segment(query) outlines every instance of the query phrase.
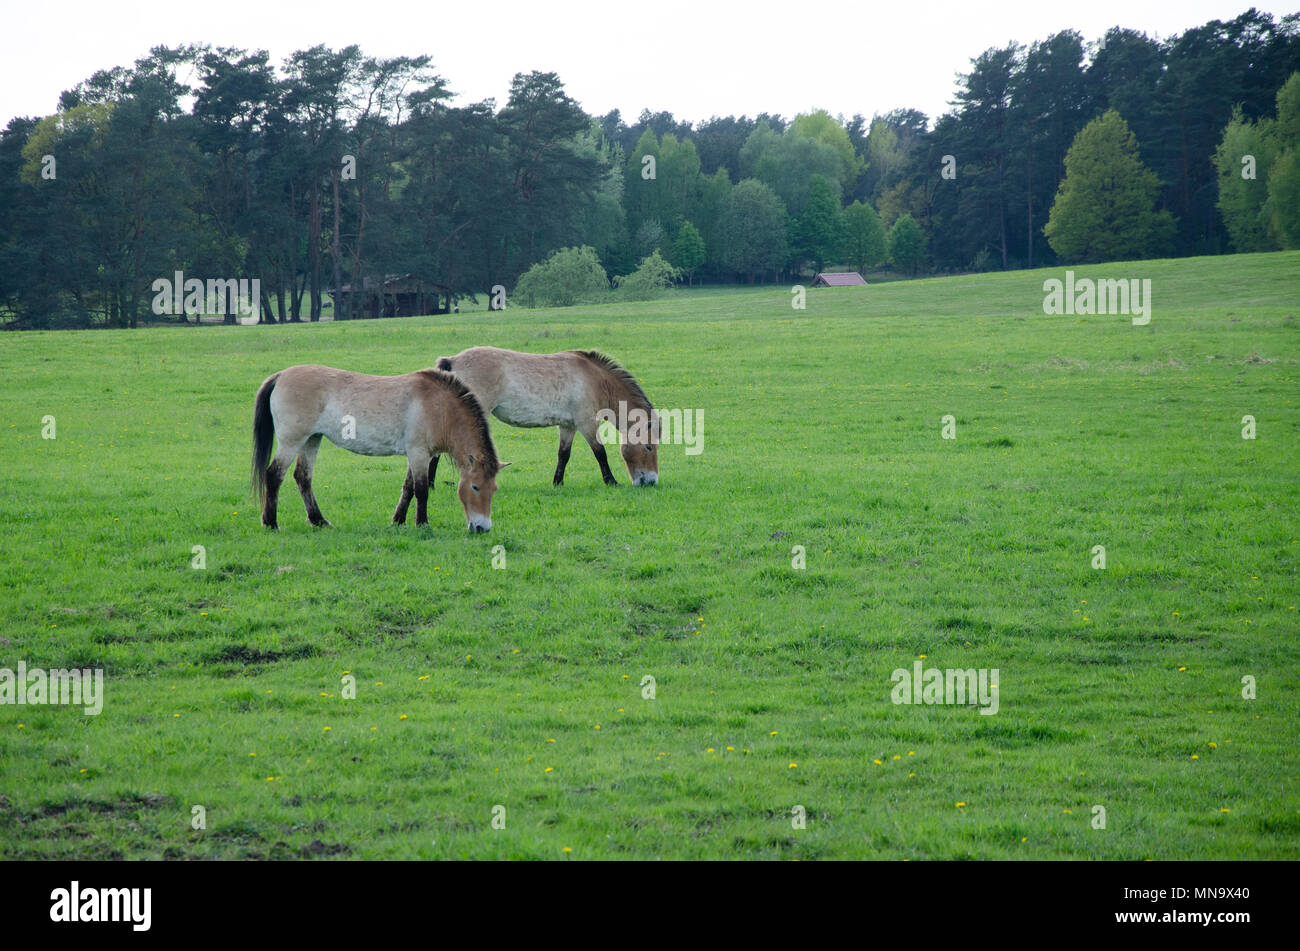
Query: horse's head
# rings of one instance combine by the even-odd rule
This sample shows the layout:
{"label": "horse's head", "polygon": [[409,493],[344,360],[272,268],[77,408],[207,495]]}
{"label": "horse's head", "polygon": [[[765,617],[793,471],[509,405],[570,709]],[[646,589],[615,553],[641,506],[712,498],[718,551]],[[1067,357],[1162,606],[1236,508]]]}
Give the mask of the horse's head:
{"label": "horse's head", "polygon": [[658,479],[658,445],[660,429],[658,414],[651,410],[646,421],[645,411],[633,410],[629,415],[628,425],[621,446],[621,452],[633,484],[640,486],[656,485]]}
{"label": "horse's head", "polygon": [[464,508],[469,530],[476,533],[489,531],[492,525],[491,510],[491,501],[496,489],[496,477],[498,472],[511,463],[493,464],[470,453],[458,466],[460,473],[458,496]]}

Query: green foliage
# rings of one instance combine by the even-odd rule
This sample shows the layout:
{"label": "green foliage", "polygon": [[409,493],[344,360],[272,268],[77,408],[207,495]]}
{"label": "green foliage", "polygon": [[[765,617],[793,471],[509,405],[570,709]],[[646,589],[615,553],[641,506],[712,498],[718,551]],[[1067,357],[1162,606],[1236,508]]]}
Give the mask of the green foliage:
{"label": "green foliage", "polygon": [[819,110],[808,113],[797,115],[791,124],[792,134],[814,140],[831,148],[839,156],[841,167],[836,177],[842,194],[851,193],[866,164],[856,152],[845,127],[825,110]]}
{"label": "green foliage", "polygon": [[903,214],[894,224],[889,233],[889,259],[896,268],[914,274],[925,260],[925,236],[920,226],[910,214]]}
{"label": "green foliage", "polygon": [[614,277],[614,284],[621,297],[627,300],[645,301],[660,297],[665,290],[681,278],[682,271],[671,264],[657,250],[642,260],[636,271],[629,275]]}
{"label": "green foliage", "polygon": [[1292,74],[1278,92],[1276,99],[1277,113],[1275,140],[1279,153],[1269,168],[1267,188],[1268,196],[1264,212],[1268,220],[1271,234],[1283,248],[1300,248],[1300,72]]}
{"label": "green foliage", "polygon": [[690,221],[685,221],[672,247],[671,260],[674,266],[678,267],[692,283],[694,273],[706,260],[706,245],[699,231]]}
{"label": "green foliage", "polygon": [[1139,157],[1137,140],[1122,117],[1115,110],[1109,110],[1079,131],[1065,158],[1066,175],[1060,185],[1044,231],[1053,250],[1067,260],[1082,262],[1114,261],[1159,256],[1171,251],[1176,226],[1170,212],[1154,210],[1161,186],[1157,176],[1144,165]]}
{"label": "green foliage", "polygon": [[610,283],[594,249],[588,246],[577,248],[564,248],[553,253],[548,259],[533,266],[519,279],[513,295],[515,300],[525,303],[528,307],[543,306],[569,306],[593,299],[608,289]]}
{"label": "green foliage", "polygon": [[1276,237],[1281,246],[1289,249],[1300,248],[1300,150],[1289,148],[1280,154],[1273,163],[1269,173],[1268,188],[1268,198],[1266,209],[1272,234]]}
{"label": "green foliage", "polygon": [[812,261],[816,272],[823,270],[826,263],[835,259],[843,249],[845,234],[843,217],[839,202],[834,196],[825,178],[819,175],[814,175],[810,184],[809,199],[802,213],[793,223],[793,243],[796,255],[802,260]]}
{"label": "green foliage", "polygon": [[761,272],[775,271],[783,266],[788,256],[788,246],[786,237],[787,215],[780,198],[765,184],[755,179],[746,179],[735,186],[722,220],[725,267],[745,275],[751,284]]}
{"label": "green foliage", "polygon": [[[1255,124],[1245,120],[1239,107],[1226,127],[1214,157],[1219,189],[1218,207],[1235,249],[1242,252],[1250,252],[1276,249],[1277,243],[1269,232],[1269,222],[1263,210],[1269,194],[1268,177],[1278,152],[1272,122],[1266,118]],[[1245,177],[1242,159],[1248,155],[1253,160],[1254,177]]]}
{"label": "green foliage", "polygon": [[798,134],[793,125],[779,136],[765,122],[758,125],[741,150],[742,168],[752,168],[752,177],[769,186],[779,197],[790,215],[799,216],[808,202],[813,177],[820,174],[829,184],[837,201],[842,193],[841,179],[845,173],[841,155],[830,145]]}
{"label": "green foliage", "polygon": [[871,205],[860,201],[856,201],[843,212],[845,228],[845,252],[855,269],[861,273],[880,264],[887,257],[887,235],[880,217]]}

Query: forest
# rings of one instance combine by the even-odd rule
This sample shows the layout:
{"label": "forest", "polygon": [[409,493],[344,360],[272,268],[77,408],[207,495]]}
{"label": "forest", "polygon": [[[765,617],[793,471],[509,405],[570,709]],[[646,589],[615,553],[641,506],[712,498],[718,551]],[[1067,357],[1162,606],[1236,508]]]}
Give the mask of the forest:
{"label": "forest", "polygon": [[1280,18],[1252,10],[1163,39],[1117,27],[1092,41],[1069,29],[1037,41],[985,50],[959,78],[948,111],[935,118],[905,107],[865,113],[887,93],[863,88],[864,111],[847,118],[826,113],[682,118],[666,112],[588,115],[553,72],[518,73],[504,102],[460,103],[429,55],[374,58],[357,47],[301,49],[277,64],[266,51],[203,46],[157,47],[131,65],[96,73],[62,94],[54,115],[12,118],[0,135],[0,326],[15,329],[137,325],[197,320],[197,315],[155,305],[154,283],[178,273],[200,280],[258,279],[261,322],[356,318],[383,304],[384,288],[397,279],[438,310],[503,289],[559,303],[543,273],[548,262],[568,261],[594,286],[636,292],[666,284],[797,282],[831,266],[908,275],[1031,268],[1080,261],[1173,257],[1300,247],[1300,78],[1300,13]]}

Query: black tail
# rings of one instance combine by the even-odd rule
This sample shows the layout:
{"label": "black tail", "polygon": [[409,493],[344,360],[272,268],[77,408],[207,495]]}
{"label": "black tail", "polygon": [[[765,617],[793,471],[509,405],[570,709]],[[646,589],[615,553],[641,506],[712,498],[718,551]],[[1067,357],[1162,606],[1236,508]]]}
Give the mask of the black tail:
{"label": "black tail", "polygon": [[274,425],[269,404],[279,373],[268,378],[262,385],[256,396],[253,426],[253,445],[251,469],[251,484],[254,495],[260,502],[265,499],[267,484],[267,469],[272,457],[272,448],[274,433]]}
{"label": "black tail", "polygon": [[446,372],[452,372],[453,368],[452,359],[448,357],[442,357],[437,361],[436,368],[439,370]]}

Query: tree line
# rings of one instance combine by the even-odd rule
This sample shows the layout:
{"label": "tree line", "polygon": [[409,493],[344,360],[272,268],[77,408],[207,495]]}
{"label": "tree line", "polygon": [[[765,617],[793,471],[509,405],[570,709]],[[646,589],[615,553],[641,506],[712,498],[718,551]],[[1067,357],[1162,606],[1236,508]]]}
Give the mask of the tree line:
{"label": "tree line", "polygon": [[[152,289],[159,278],[258,278],[262,321],[277,322],[357,317],[393,275],[447,303],[518,284],[562,249],[591,274],[591,263],[625,291],[668,280],[723,282],[794,279],[829,266],[891,267],[908,273],[1023,268],[1074,260],[1255,250],[1300,245],[1300,160],[1280,89],[1300,65],[1300,13],[1280,19],[1253,10],[1163,40],[1116,27],[1094,43],[1069,29],[1037,42],[986,50],[958,80],[950,110],[934,119],[912,108],[846,119],[825,113],[716,117],[694,123],[646,110],[630,124],[617,112],[588,116],[553,73],[516,74],[506,100],[458,105],[428,56],[374,58],[355,47],[302,49],[275,65],[265,51],[202,46],[156,47],[132,66],[98,72],[61,96],[54,116],[14,118],[0,134],[0,321],[11,327],[134,326],[141,320],[186,320],[185,310],[159,309]],[[1121,240],[1087,240],[1107,213],[1083,185],[1086,151],[1120,167],[1136,212],[1108,215]],[[1080,148],[1075,188],[1066,183],[1070,147]],[[1256,160],[1253,178],[1243,175],[1245,154]]]}

